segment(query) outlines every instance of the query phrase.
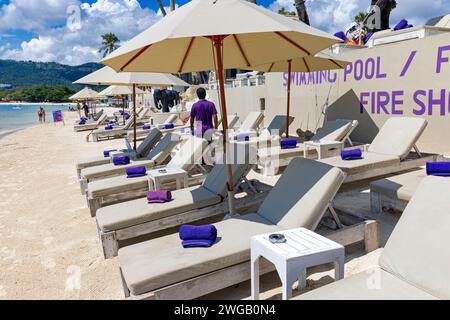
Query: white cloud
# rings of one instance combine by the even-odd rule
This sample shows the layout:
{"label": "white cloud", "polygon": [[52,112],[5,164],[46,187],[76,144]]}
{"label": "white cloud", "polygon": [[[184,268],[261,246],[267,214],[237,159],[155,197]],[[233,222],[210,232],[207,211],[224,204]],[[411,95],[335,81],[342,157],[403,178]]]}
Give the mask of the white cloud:
{"label": "white cloud", "polygon": [[[73,1],[49,0],[42,0],[47,3],[56,2],[65,2],[66,6],[59,7],[60,14],[65,17],[37,23],[33,28],[38,35],[29,41],[22,42],[19,48],[4,48],[0,53],[0,58],[6,59],[44,61],[44,62],[55,61],[65,64],[76,65],[88,62],[98,61],[101,57],[97,50],[101,45],[101,35],[110,32],[115,33],[122,43],[128,40],[147,28],[159,19],[154,11],[146,8],[142,8],[137,0],[98,0],[92,4],[76,2],[77,7],[80,8],[81,18],[79,27],[66,26],[66,21],[68,17],[66,11],[69,5],[73,4]],[[15,15],[24,14],[23,12],[14,12]],[[51,27],[57,21],[59,26]],[[5,14],[3,8],[0,14]],[[20,0],[13,0],[13,4]],[[47,28],[43,27],[47,23]]]}
{"label": "white cloud", "polygon": [[[306,5],[310,19],[311,25],[315,27],[331,33],[343,30],[346,26],[352,22],[357,14],[362,11],[366,11],[371,2],[370,0],[307,0]],[[430,0],[426,1],[420,0],[397,0],[397,8],[392,11],[391,18],[391,28],[401,19],[404,18],[408,19],[411,24],[418,25],[424,24],[430,18],[449,13],[448,8],[449,0]],[[293,0],[275,0],[269,7],[271,10],[276,11],[283,7],[290,11],[295,11]]]}

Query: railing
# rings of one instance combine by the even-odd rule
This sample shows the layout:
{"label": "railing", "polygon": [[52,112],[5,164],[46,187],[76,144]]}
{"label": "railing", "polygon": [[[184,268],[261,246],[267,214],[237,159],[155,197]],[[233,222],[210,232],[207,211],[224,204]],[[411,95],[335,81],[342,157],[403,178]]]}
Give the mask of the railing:
{"label": "railing", "polygon": [[[265,76],[263,75],[260,75],[256,76],[248,77],[237,79],[229,79],[225,81],[225,87],[228,88],[237,88],[251,86],[257,86],[264,85],[265,83]],[[218,88],[218,80],[209,82],[209,89],[212,90],[217,90]]]}

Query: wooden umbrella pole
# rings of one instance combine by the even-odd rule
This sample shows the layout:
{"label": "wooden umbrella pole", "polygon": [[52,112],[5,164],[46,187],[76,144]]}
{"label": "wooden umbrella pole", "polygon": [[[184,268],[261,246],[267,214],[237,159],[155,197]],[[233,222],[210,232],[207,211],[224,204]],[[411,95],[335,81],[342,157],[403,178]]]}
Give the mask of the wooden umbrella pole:
{"label": "wooden umbrella pole", "polygon": [[137,124],[136,105],[136,84],[133,84],[133,123],[133,127],[134,141],[133,148],[135,152],[137,148],[137,141],[136,137],[137,133]]}
{"label": "wooden umbrella pole", "polygon": [[288,60],[288,65],[287,92],[287,110],[286,115],[287,113],[286,122],[286,137],[289,138],[289,128],[290,120],[289,122],[290,112],[290,106],[291,86],[291,78],[292,64],[292,60]]}
{"label": "wooden umbrella pole", "polygon": [[223,135],[223,143],[224,151],[226,158],[226,163],[228,178],[227,186],[228,194],[229,208],[230,214],[234,214],[233,187],[233,177],[231,160],[230,159],[228,137],[228,124],[226,102],[223,68],[222,54],[223,40],[226,36],[213,36],[212,39],[215,49],[217,61],[216,70],[217,75],[219,83],[219,89],[220,99],[222,118],[222,124],[224,132]]}

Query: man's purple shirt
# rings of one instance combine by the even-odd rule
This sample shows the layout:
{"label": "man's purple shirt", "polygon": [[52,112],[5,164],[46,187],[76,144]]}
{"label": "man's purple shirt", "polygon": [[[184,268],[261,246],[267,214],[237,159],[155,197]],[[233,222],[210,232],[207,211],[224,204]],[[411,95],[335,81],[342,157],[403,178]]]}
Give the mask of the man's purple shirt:
{"label": "man's purple shirt", "polygon": [[214,129],[213,120],[213,116],[217,114],[217,111],[214,103],[206,100],[200,100],[194,104],[191,110],[191,116],[196,122],[195,128],[197,133],[200,128],[201,124],[201,131],[203,135],[207,130]]}

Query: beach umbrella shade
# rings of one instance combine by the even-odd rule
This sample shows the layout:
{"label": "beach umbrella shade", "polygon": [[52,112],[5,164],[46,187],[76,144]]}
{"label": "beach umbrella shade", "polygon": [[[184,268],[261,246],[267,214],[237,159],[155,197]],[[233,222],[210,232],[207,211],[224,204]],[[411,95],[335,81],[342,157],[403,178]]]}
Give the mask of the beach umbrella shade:
{"label": "beach umbrella shade", "polygon": [[68,98],[71,100],[92,100],[104,98],[97,92],[87,87],[85,87],[85,88]]}
{"label": "beach umbrella shade", "polygon": [[[220,103],[224,132],[224,150],[227,154],[228,125],[224,85],[223,70],[233,68],[251,69],[251,67],[276,61],[287,60],[314,54],[341,41],[333,36],[302,23],[278,14],[244,0],[193,0],[174,11],[103,59],[102,63],[120,72],[190,72],[216,70],[219,83]],[[232,167],[227,155],[228,188],[230,205],[230,211],[233,212],[233,203],[232,196],[233,188]]]}
{"label": "beach umbrella shade", "polygon": [[[108,85],[125,86],[147,85],[152,86],[181,86],[186,87],[190,85],[178,77],[177,77],[169,73],[143,72],[117,72],[113,69],[109,67],[104,67],[74,82],[74,84]],[[136,133],[136,96],[131,92],[133,96],[134,123],[133,127],[134,135],[134,149],[135,151],[137,146]]]}
{"label": "beach umbrella shade", "polygon": [[346,61],[335,55],[329,53],[321,52],[313,56],[308,56],[300,58],[285,60],[254,67],[254,70],[265,72],[287,72],[287,86],[286,127],[286,136],[289,137],[289,126],[290,106],[291,82],[292,72],[311,72],[328,70],[339,69],[343,69],[352,62]]}
{"label": "beach umbrella shade", "polygon": [[[109,87],[99,93],[100,95],[108,97],[118,96],[125,95],[132,95],[133,93],[133,87],[131,86],[109,86]],[[144,94],[144,91],[139,89],[140,88],[136,88],[136,94]]]}

